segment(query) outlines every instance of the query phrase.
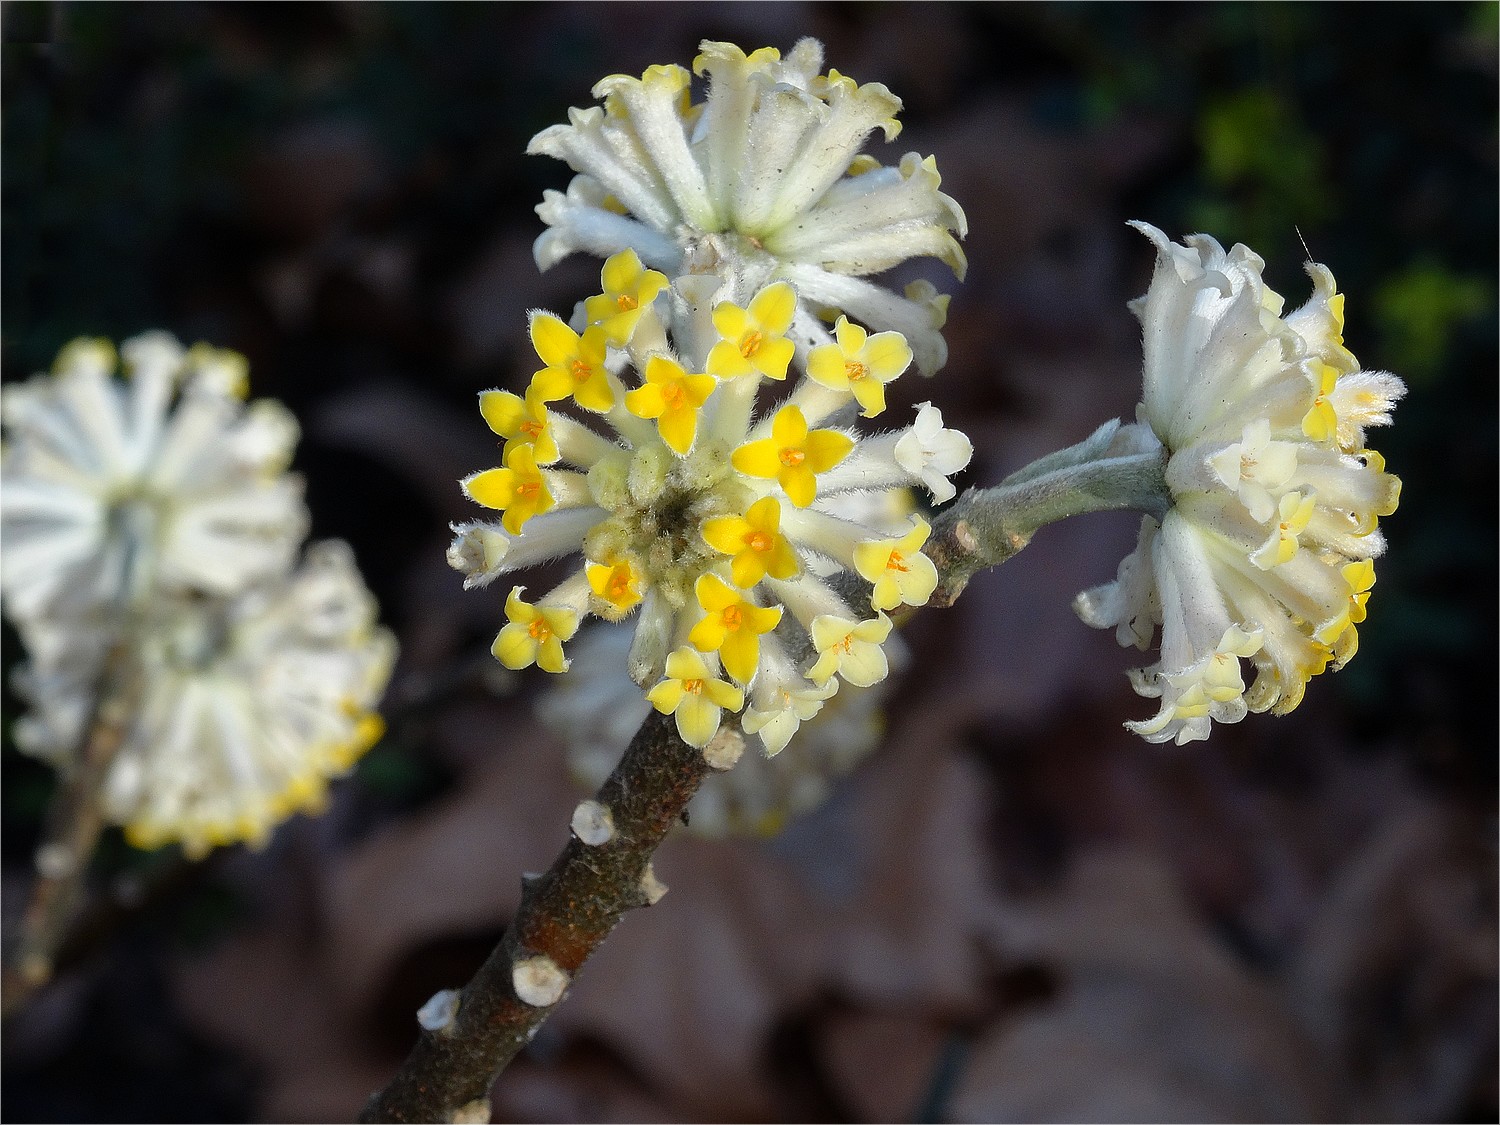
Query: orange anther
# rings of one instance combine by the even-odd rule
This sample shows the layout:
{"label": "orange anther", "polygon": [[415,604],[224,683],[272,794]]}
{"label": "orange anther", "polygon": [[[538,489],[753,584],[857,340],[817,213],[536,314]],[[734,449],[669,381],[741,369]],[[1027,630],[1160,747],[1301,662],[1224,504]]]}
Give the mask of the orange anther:
{"label": "orange anther", "polygon": [[857,361],[846,361],[845,366],[845,372],[846,376],[851,382],[858,381],[864,378],[868,375],[868,369],[865,364]]}
{"label": "orange anther", "polygon": [[690,679],[681,682],[684,691],[690,694],[696,695],[700,694],[703,688],[704,681],[701,679]]}
{"label": "orange anther", "polygon": [[524,434],[534,439],[541,435],[543,428],[543,423],[536,421],[526,421],[521,424],[519,428],[520,433]]}
{"label": "orange anther", "polygon": [[743,358],[748,359],[758,352],[762,342],[762,334],[757,331],[750,331],[742,337],[739,347],[740,352]]}
{"label": "orange anther", "polygon": [[551,629],[542,618],[538,617],[528,625],[527,632],[530,637],[539,642],[545,642],[552,634]]}
{"label": "orange anther", "polygon": [[623,293],[617,296],[616,301],[618,308],[622,311],[633,311],[638,307],[638,303],[637,299],[633,294]]}
{"label": "orange anther", "polygon": [[519,497],[529,498],[535,496],[539,491],[541,486],[539,482],[527,482],[516,485],[515,490],[515,494]]}
{"label": "orange anther", "polygon": [[745,542],[754,552],[763,553],[769,551],[774,545],[774,540],[772,536],[762,531],[755,531],[745,537]]}
{"label": "orange anther", "polygon": [[801,465],[807,456],[800,448],[788,447],[780,450],[778,456],[781,463],[788,467],[795,467]]}
{"label": "orange anther", "polygon": [[741,627],[743,615],[739,605],[732,605],[722,610],[721,619],[723,624],[729,631],[736,631]]}
{"label": "orange anther", "polygon": [[580,384],[587,381],[594,372],[593,366],[583,359],[574,359],[570,365],[570,371],[575,382]]}
{"label": "orange anther", "polygon": [[886,566],[887,570],[894,570],[902,572],[908,572],[909,568],[905,563],[902,555],[899,550],[891,550]]}

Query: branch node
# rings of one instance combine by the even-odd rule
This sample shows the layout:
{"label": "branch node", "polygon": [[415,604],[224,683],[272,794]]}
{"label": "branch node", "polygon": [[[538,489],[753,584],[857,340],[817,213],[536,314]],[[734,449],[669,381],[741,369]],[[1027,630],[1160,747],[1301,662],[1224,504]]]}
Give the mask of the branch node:
{"label": "branch node", "polygon": [[960,547],[968,554],[974,554],[979,552],[981,545],[970,524],[966,519],[960,519],[955,524],[953,530],[954,537]]}
{"label": "branch node", "polygon": [[570,982],[568,975],[551,958],[544,955],[538,955],[515,963],[512,973],[512,984],[517,998],[529,1006],[539,1008],[551,1007],[560,1001]]}
{"label": "branch node", "polygon": [[488,1125],[491,1119],[492,1111],[491,1104],[487,1098],[479,1098],[460,1107],[455,1111],[451,1118],[452,1125]]}
{"label": "branch node", "polygon": [[612,814],[608,807],[595,800],[589,799],[579,803],[575,810],[571,819],[571,829],[580,842],[587,846],[596,847],[609,843],[615,837],[615,828]]}
{"label": "branch node", "polygon": [[708,765],[717,772],[729,771],[738,761],[744,752],[744,738],[740,732],[730,727],[721,727],[703,749],[703,756]]}
{"label": "branch node", "polygon": [[648,863],[639,880],[639,886],[646,906],[656,905],[667,892],[669,888],[657,879],[652,865]]}
{"label": "branch node", "polygon": [[417,1021],[423,1029],[436,1034],[452,1034],[453,1025],[458,1009],[461,995],[458,990],[446,989],[436,993],[425,1002],[417,1012]]}

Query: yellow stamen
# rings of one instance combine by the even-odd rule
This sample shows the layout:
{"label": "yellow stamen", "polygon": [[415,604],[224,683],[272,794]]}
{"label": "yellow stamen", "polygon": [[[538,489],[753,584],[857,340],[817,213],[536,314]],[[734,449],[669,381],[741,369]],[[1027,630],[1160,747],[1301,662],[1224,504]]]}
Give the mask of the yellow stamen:
{"label": "yellow stamen", "polygon": [[697,695],[701,693],[705,682],[701,679],[689,679],[682,681],[682,687],[685,692],[693,695]]}
{"label": "yellow stamen", "polygon": [[745,543],[754,551],[761,553],[771,550],[774,545],[773,537],[762,531],[756,531],[745,537]]}
{"label": "yellow stamen", "polygon": [[845,362],[844,367],[846,377],[852,382],[856,382],[865,378],[868,374],[868,367],[863,363],[851,360]]}
{"label": "yellow stamen", "polygon": [[762,334],[757,331],[751,331],[742,338],[739,349],[743,358],[750,359],[760,348],[762,341]]}
{"label": "yellow stamen", "polygon": [[528,625],[527,632],[530,637],[540,643],[545,641],[552,635],[552,631],[543,619],[539,617]]}
{"label": "yellow stamen", "polygon": [[795,467],[801,465],[807,456],[803,450],[796,448],[782,448],[778,454],[780,462],[787,467]]}

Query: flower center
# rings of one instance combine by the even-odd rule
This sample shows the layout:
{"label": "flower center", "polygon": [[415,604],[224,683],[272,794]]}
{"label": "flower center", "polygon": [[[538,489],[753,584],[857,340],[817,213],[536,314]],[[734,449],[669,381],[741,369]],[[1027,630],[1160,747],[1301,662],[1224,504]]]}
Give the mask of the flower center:
{"label": "flower center", "polygon": [[618,308],[622,311],[632,311],[639,307],[637,299],[633,294],[623,293],[617,296],[616,301]]}
{"label": "flower center", "polygon": [[680,384],[674,383],[664,387],[662,393],[663,399],[669,409],[674,410],[681,410],[686,402],[686,392]]}
{"label": "flower center", "polygon": [[768,552],[773,547],[773,538],[763,531],[755,531],[746,537],[745,542],[753,551],[760,553]]}
{"label": "flower center", "polygon": [[781,463],[788,467],[797,467],[804,462],[806,455],[803,450],[792,447],[780,449],[778,456]]}
{"label": "flower center", "polygon": [[593,366],[583,359],[574,359],[570,365],[570,371],[575,383],[581,384],[587,381],[593,374]]}
{"label": "flower center", "polygon": [[517,497],[526,498],[528,499],[534,497],[539,491],[541,486],[539,482],[525,482],[515,486],[515,493]]}
{"label": "flower center", "polygon": [[852,633],[847,635],[833,647],[837,650],[847,654],[852,652],[853,637]]}
{"label": "flower center", "polygon": [[704,681],[696,678],[682,681],[683,690],[688,694],[697,695],[702,692]]}
{"label": "flower center", "polygon": [[611,578],[607,587],[610,597],[616,600],[621,600],[629,594],[630,576],[628,572],[617,570]]}
{"label": "flower center", "polygon": [[844,366],[846,377],[852,382],[856,382],[867,377],[869,373],[867,366],[863,363],[851,360],[846,362]]}
{"label": "flower center", "polygon": [[742,338],[739,349],[743,358],[748,359],[757,353],[762,343],[762,336],[760,332],[751,330]]}
{"label": "flower center", "polygon": [[541,434],[544,425],[539,421],[524,421],[519,428],[520,433],[524,434],[534,439],[538,438]]}
{"label": "flower center", "polygon": [[742,624],[742,612],[739,606],[729,606],[722,611],[722,624],[730,631],[738,631]]}
{"label": "flower center", "polygon": [[527,632],[531,638],[540,643],[545,641],[551,637],[552,631],[543,618],[539,617],[528,625]]}
{"label": "flower center", "polygon": [[904,573],[909,571],[909,567],[905,564],[903,554],[898,550],[891,550],[886,566],[887,570],[896,570]]}

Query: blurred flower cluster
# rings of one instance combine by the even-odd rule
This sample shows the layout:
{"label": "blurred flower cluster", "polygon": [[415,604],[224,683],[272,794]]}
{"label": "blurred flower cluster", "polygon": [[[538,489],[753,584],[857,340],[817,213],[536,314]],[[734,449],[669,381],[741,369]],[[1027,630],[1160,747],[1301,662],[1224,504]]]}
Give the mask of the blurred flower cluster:
{"label": "blurred flower cluster", "polygon": [[[581,303],[569,321],[542,310],[530,314],[530,338],[541,364],[522,395],[491,389],[480,396],[480,412],[503,444],[502,464],[464,479],[466,494],[502,518],[458,524],[448,558],[471,586],[582,549],[585,566],[534,602],[513,587],[493,653],[507,667],[566,671],[565,647],[589,613],[611,622],[638,616],[626,660],[630,676],[691,745],[706,746],[729,711],[775,756],[845,683],[868,688],[888,674],[889,609],[926,603],[938,578],[922,549],[930,525],[908,512],[908,487],[924,484],[937,500],[954,494],[946,477],[966,466],[973,447],[929,404],[895,433],[861,434],[854,422],[885,411],[885,387],[913,365],[928,375],[943,364],[946,299],[922,283],[899,295],[864,278],[914,255],[935,255],[962,273],[963,213],[943,192],[933,161],[914,154],[888,169],[858,152],[873,129],[895,136],[900,102],[879,84],[860,85],[833,70],[821,75],[821,46],[805,39],[787,55],[705,41],[693,69],[709,80],[703,101],[692,101],[692,74],[678,66],[652,66],[640,79],[612,76],[594,88],[605,106],[580,111],[534,138],[530,151],[562,157],[579,173],[566,194],[550,193],[538,210],[550,227],[535,244],[543,268],[577,249],[605,255],[600,292]],[[606,433],[553,408],[567,400],[608,429]],[[767,404],[759,396],[801,371],[793,386]]]}
{"label": "blurred flower cluster", "polygon": [[344,543],[316,543],[297,561],[308,526],[301,479],[287,472],[299,431],[291,414],[276,401],[245,402],[249,366],[239,354],[199,345],[187,350],[165,333],[147,333],[116,349],[105,340],[79,339],[62,350],[52,372],[4,390],[3,490],[0,494],[0,594],[29,655],[14,683],[31,710],[15,724],[17,746],[65,771],[74,768],[92,731],[105,723],[117,733],[100,800],[105,816],[141,848],[179,841],[191,856],[241,839],[259,844],[291,812],[320,808],[328,777],[344,772],[381,734],[374,708],[387,682],[396,649]]}

